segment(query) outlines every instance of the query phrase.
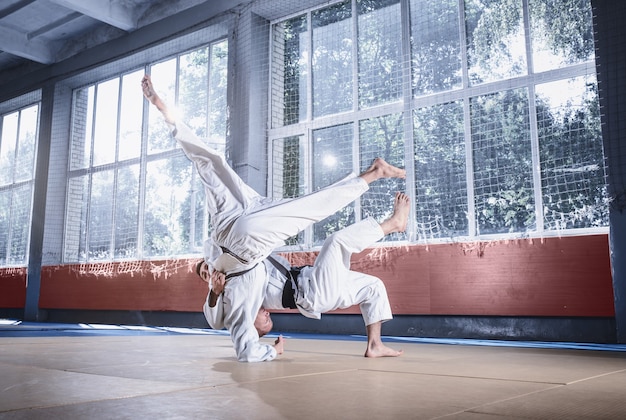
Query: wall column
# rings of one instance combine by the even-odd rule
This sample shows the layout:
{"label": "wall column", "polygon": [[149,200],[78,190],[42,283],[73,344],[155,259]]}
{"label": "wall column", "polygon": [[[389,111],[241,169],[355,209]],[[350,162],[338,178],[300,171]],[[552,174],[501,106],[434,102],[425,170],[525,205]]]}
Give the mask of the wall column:
{"label": "wall column", "polygon": [[626,146],[626,116],[623,112],[626,108],[626,28],[624,24],[626,17],[626,2],[592,0],[594,20],[594,35],[596,50],[596,62],[602,122],[602,131],[608,176],[608,190],[611,201],[609,214],[610,220],[610,239],[609,244],[613,282],[617,343],[626,343],[626,165]]}
{"label": "wall column", "polygon": [[42,89],[39,123],[39,133],[37,147],[32,213],[32,219],[30,236],[25,306],[24,307],[24,321],[39,321],[39,301],[41,281],[41,273],[43,253],[43,245],[48,177],[48,173],[50,154],[50,147],[52,135],[52,124],[54,87],[46,84]]}

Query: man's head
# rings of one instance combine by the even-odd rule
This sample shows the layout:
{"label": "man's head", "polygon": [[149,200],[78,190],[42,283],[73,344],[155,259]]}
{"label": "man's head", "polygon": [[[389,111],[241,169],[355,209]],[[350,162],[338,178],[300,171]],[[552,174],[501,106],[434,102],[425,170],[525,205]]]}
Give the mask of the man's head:
{"label": "man's head", "polygon": [[204,281],[208,283],[210,274],[208,264],[203,260],[199,262],[198,262],[196,266],[196,272],[199,277]]}
{"label": "man's head", "polygon": [[255,320],[254,325],[260,337],[262,337],[271,331],[273,327],[273,322],[272,322],[270,314],[265,308],[261,307],[258,312],[257,316]]}

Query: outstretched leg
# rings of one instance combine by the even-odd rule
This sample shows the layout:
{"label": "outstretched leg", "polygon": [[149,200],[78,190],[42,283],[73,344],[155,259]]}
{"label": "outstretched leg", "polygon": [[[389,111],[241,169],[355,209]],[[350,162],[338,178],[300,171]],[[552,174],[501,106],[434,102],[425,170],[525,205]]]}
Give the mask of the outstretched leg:
{"label": "outstretched leg", "polygon": [[188,158],[195,166],[205,188],[207,205],[213,230],[218,236],[235,219],[242,214],[262,197],[242,180],[228,164],[222,154],[210,148],[185,124],[176,120],[174,115],[154,89],[150,76],[146,74],[141,81],[142,91],[145,98],[161,112],[166,122],[171,125],[174,132],[174,137]]}
{"label": "outstretched leg", "polygon": [[[406,229],[410,206],[410,201],[408,196],[403,193],[397,192],[394,201],[394,213],[390,218],[382,222],[380,226],[385,235],[397,232],[404,232]],[[394,350],[384,345],[381,339],[381,331],[382,321],[378,321],[366,326],[367,336],[367,348],[365,353],[365,357],[397,357],[404,353],[402,350]]]}
{"label": "outstretched leg", "polygon": [[162,113],[163,117],[167,123],[171,124],[175,124],[175,118],[165,103],[161,99],[157,94],[154,88],[149,75],[144,75],[141,83],[142,87],[142,91],[146,99],[151,103]]}
{"label": "outstretched leg", "polygon": [[352,202],[368,190],[370,183],[383,178],[406,177],[405,170],[391,165],[381,158],[377,158],[367,170],[357,177],[352,175],[339,182],[325,188],[303,196],[250,210],[234,222],[229,231],[226,247],[242,258],[248,261],[257,261],[265,257],[276,247],[282,245],[284,241],[313,224],[331,215]]}

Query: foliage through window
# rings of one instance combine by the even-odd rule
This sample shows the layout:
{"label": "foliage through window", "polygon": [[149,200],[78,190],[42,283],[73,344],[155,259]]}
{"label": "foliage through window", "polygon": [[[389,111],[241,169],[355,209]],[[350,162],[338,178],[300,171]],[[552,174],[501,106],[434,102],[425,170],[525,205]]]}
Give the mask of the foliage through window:
{"label": "foliage through window", "polygon": [[37,104],[0,116],[0,266],[22,266],[28,264],[28,250],[32,212],[32,208],[39,114],[39,105]]}
{"label": "foliage through window", "polygon": [[208,139],[211,147],[224,153],[226,130],[226,99],[227,41],[220,41],[114,78],[75,90],[73,101],[70,166],[69,170],[64,255],[65,262],[80,262],[122,259],[152,258],[195,253],[200,249],[209,229],[203,187],[190,162],[175,142],[161,116],[142,96],[140,81],[145,73],[149,73],[159,93],[168,104],[175,106],[181,120],[186,122],[200,137]]}
{"label": "foliage through window", "polygon": [[[311,236],[301,235],[291,243],[319,244],[329,233],[370,214],[380,220],[389,214],[394,190],[406,190],[413,198],[411,223],[406,235],[395,235],[392,240],[438,241],[589,232],[608,226],[608,208],[594,60],[591,4],[586,0],[344,0],[272,23],[272,86],[270,146],[272,192],[279,196],[293,196],[297,184],[299,195],[326,186],[349,173],[364,170],[376,155],[407,169],[407,181],[379,181],[354,205],[316,225]],[[296,138],[298,148],[288,146]]]}

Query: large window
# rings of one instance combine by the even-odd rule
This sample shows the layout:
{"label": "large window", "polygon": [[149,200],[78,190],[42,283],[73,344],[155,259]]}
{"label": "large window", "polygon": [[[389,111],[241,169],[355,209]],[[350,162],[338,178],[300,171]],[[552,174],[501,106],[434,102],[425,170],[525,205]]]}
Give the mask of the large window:
{"label": "large window", "polygon": [[26,108],[0,116],[0,266],[22,266],[27,264],[28,250],[31,221],[37,136],[39,105],[33,105]]}
{"label": "large window", "polygon": [[352,171],[363,171],[376,155],[407,169],[407,181],[378,181],[358,203],[317,225],[312,231],[295,238],[293,242],[319,244],[330,232],[370,214],[381,220],[390,213],[393,190],[406,190],[413,198],[412,218],[408,233],[390,238],[423,241],[508,237],[591,232],[608,227],[608,210],[594,58],[591,8],[589,0],[345,0],[272,23],[272,87],[270,143],[272,193],[286,198],[323,187]]}
{"label": "large window", "polygon": [[65,262],[81,262],[102,260],[152,258],[194,253],[200,250],[209,228],[205,207],[204,190],[191,164],[170,134],[159,112],[142,97],[140,81],[145,73],[149,73],[160,95],[199,136],[206,139],[211,147],[223,152],[226,133],[226,95],[227,41],[221,41],[117,77],[75,90],[74,95],[64,254]]}

